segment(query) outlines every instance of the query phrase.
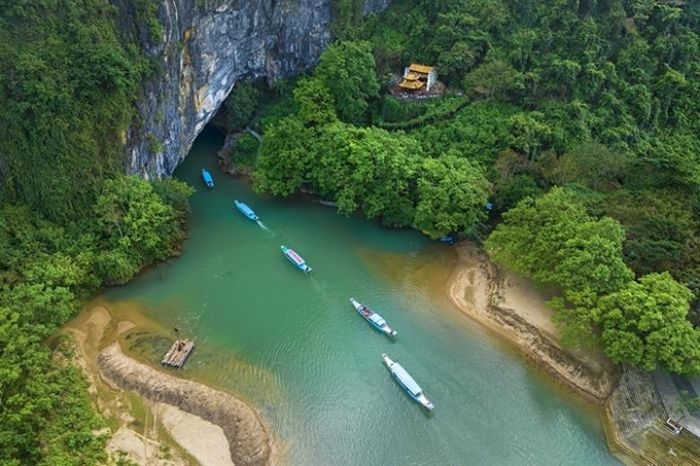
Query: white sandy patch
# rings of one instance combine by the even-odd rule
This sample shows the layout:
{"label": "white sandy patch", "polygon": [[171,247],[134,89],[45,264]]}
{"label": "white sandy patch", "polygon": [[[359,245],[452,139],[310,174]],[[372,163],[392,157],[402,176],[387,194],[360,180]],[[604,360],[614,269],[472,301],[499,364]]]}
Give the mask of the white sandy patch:
{"label": "white sandy patch", "polygon": [[179,466],[183,466],[184,462],[178,458],[168,459],[163,457],[160,443],[147,438],[124,426],[122,426],[109,440],[107,446],[107,450],[117,457],[122,456],[139,465]]}
{"label": "white sandy patch", "polygon": [[154,408],[162,423],[176,442],[203,465],[210,466],[234,466],[229,449],[229,444],[221,427],[169,404],[161,403],[156,403]]}
{"label": "white sandy patch", "polygon": [[563,381],[576,391],[597,402],[604,400],[611,390],[612,382],[610,375],[614,370],[614,365],[598,350],[578,350],[562,348],[558,340],[559,333],[551,319],[554,312],[545,304],[549,297],[529,280],[507,272],[500,276],[495,266],[489,262],[488,258],[471,243],[462,243],[456,247],[459,261],[448,282],[448,292],[453,302],[462,312],[501,334],[520,348],[527,357],[558,379]]}
{"label": "white sandy patch", "polygon": [[499,291],[501,299],[498,305],[504,307],[516,310],[520,316],[539,328],[553,335],[558,336],[559,334],[558,330],[552,321],[553,312],[546,304],[548,297],[539,289],[535,283],[528,279],[519,276],[511,272],[504,272],[504,284]]}

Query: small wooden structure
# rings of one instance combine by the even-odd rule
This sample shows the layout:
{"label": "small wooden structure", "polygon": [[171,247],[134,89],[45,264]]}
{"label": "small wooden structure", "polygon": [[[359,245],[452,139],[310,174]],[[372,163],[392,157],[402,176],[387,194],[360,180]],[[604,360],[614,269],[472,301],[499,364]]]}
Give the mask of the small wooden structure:
{"label": "small wooden structure", "polygon": [[403,80],[397,85],[402,89],[410,91],[416,91],[424,89],[428,92],[437,80],[437,70],[433,67],[416,64],[411,64],[410,66],[406,67],[404,71]]}
{"label": "small wooden structure", "polygon": [[177,339],[166,353],[161,362],[161,364],[177,368],[181,368],[194,348],[194,342],[187,339]]}
{"label": "small wooden structure", "polygon": [[665,420],[665,425],[672,431],[674,435],[676,435],[680,434],[683,429],[683,427],[679,422],[675,421],[669,417]]}

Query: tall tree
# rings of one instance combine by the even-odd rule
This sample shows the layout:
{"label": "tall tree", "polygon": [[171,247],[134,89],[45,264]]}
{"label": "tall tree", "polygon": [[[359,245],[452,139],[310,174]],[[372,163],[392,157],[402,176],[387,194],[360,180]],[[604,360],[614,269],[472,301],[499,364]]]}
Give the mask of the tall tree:
{"label": "tall tree", "polygon": [[673,372],[684,374],[700,374],[700,330],[693,327],[687,319],[689,304],[692,294],[685,286],[677,282],[667,273],[645,275],[637,281],[630,282],[623,288],[604,297],[600,300],[596,309],[602,330],[602,340],[606,354],[615,361],[629,363],[645,370],[652,370],[659,366]]}
{"label": "tall tree", "polygon": [[454,155],[446,155],[437,159],[428,158],[423,161],[420,173],[418,177],[418,200],[414,222],[417,228],[434,238],[456,231],[470,230],[486,219],[487,213],[485,206],[490,194],[490,187],[480,167],[471,162],[467,159],[459,158]]}
{"label": "tall tree", "polygon": [[369,104],[369,100],[378,96],[379,84],[376,73],[376,65],[369,42],[342,41],[333,44],[323,52],[319,60],[314,76],[322,81],[329,90],[335,102],[336,113],[343,122],[361,124],[366,121],[366,113]]}
{"label": "tall tree", "polygon": [[275,195],[285,197],[294,193],[299,189],[306,178],[313,156],[309,146],[316,137],[313,131],[305,126],[303,122],[297,117],[286,117],[278,122],[266,132],[261,145],[258,158],[253,176],[255,190],[260,193],[266,192]]}

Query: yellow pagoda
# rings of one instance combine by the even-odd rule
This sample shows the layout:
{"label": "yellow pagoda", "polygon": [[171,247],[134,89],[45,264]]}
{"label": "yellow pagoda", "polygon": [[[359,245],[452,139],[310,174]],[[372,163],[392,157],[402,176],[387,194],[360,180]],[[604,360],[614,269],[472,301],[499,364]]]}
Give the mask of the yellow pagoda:
{"label": "yellow pagoda", "polygon": [[399,87],[406,90],[415,91],[425,88],[428,92],[437,79],[437,72],[434,67],[416,64],[411,64],[410,66],[406,67],[404,71],[403,80],[399,83]]}

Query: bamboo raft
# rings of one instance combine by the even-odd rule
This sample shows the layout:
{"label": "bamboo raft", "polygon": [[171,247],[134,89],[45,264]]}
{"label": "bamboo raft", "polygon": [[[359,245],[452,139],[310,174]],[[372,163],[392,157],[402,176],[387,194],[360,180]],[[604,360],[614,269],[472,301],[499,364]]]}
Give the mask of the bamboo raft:
{"label": "bamboo raft", "polygon": [[177,339],[166,353],[161,362],[161,364],[177,368],[181,368],[194,348],[194,342],[186,339]]}

